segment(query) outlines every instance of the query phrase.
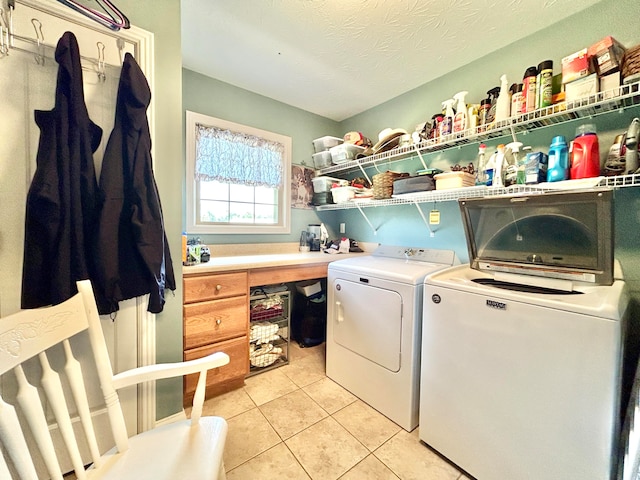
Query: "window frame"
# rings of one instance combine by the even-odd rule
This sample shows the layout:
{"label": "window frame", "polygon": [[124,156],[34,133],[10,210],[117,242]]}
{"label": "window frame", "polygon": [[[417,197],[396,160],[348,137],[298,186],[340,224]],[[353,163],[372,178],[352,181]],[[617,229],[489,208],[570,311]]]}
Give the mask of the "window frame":
{"label": "window frame", "polygon": [[[289,234],[291,230],[290,220],[291,200],[291,171],[292,141],[291,137],[194,112],[186,110],[186,233],[210,234]],[[226,224],[206,225],[197,222],[197,204],[200,200],[198,194],[197,182],[195,178],[196,124],[211,126],[248,134],[279,142],[284,146],[283,184],[279,190],[278,201],[279,224]]]}

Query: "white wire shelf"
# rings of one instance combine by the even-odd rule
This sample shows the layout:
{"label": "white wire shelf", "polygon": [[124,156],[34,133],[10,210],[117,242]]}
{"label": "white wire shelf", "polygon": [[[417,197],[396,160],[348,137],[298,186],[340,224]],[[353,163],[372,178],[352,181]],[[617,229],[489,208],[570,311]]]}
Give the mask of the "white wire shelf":
{"label": "white wire shelf", "polygon": [[449,149],[468,144],[483,142],[489,139],[514,135],[520,132],[529,131],[582,118],[588,118],[635,106],[640,105],[640,81],[598,93],[570,102],[565,102],[524,114],[518,115],[497,123],[488,130],[483,126],[474,129],[445,136],[437,142],[432,140],[398,148],[378,154],[367,157],[329,166],[316,171],[318,176],[332,173],[353,171],[358,169],[364,171],[364,167],[372,166],[379,162],[393,162],[416,156],[420,157],[424,168],[428,168],[421,155]]}
{"label": "white wire shelf", "polygon": [[561,189],[559,184],[516,185],[505,187],[493,187],[479,186],[442,190],[435,190],[408,195],[404,195],[392,198],[379,200],[369,199],[358,199],[336,204],[319,205],[314,208],[319,211],[331,210],[358,209],[362,212],[363,208],[381,207],[397,205],[415,204],[453,201],[462,198],[472,198],[496,196],[541,193],[555,191],[575,190],[598,187],[609,187],[614,188],[640,186],[640,174],[603,177],[592,180],[593,186],[585,187],[585,180],[568,181],[562,182]]}

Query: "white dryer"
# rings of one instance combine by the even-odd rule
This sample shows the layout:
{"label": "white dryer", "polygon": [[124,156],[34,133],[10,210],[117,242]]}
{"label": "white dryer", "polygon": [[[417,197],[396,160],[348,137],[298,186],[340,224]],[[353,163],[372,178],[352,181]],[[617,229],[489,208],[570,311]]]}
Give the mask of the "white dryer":
{"label": "white dryer", "polygon": [[432,274],[425,279],[419,438],[478,480],[554,480],[558,479],[601,480],[614,478],[618,453],[618,438],[621,423],[622,377],[628,298],[623,280],[614,274],[611,237],[613,212],[611,191],[460,201],[472,263]]}
{"label": "white dryer", "polygon": [[333,262],[328,266],[328,286],[326,361],[326,375],[409,432],[418,424],[419,395],[420,345],[422,315],[423,283],[426,275],[453,265],[455,256],[453,251],[381,245],[369,256],[352,258]]}

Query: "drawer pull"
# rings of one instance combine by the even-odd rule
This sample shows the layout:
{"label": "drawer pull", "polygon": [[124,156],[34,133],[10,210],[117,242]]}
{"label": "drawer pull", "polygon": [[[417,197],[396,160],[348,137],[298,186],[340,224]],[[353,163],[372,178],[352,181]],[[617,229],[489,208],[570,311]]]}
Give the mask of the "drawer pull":
{"label": "drawer pull", "polygon": [[215,291],[220,291],[222,287],[222,285],[218,284],[217,284],[215,288],[217,290]]}
{"label": "drawer pull", "polygon": [[216,325],[220,325],[222,321],[221,318],[217,318],[216,321]]}

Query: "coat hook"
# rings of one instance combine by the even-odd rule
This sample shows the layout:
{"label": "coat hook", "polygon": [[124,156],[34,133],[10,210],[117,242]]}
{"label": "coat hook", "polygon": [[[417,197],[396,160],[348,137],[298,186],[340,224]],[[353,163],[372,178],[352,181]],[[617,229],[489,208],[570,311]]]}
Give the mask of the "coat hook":
{"label": "coat hook", "polygon": [[105,45],[100,41],[96,43],[98,50],[98,60],[97,64],[98,72],[98,77],[100,81],[104,82],[106,79],[105,54],[104,56]]}
{"label": "coat hook", "polygon": [[32,18],[31,21],[35,31],[38,49],[39,53],[34,56],[35,60],[38,65],[45,65],[44,42],[44,35],[42,29],[42,23],[36,18]]}
{"label": "coat hook", "polygon": [[125,42],[123,38],[119,37],[116,40],[116,44],[119,52],[120,62],[122,63],[124,62],[125,48]]}

